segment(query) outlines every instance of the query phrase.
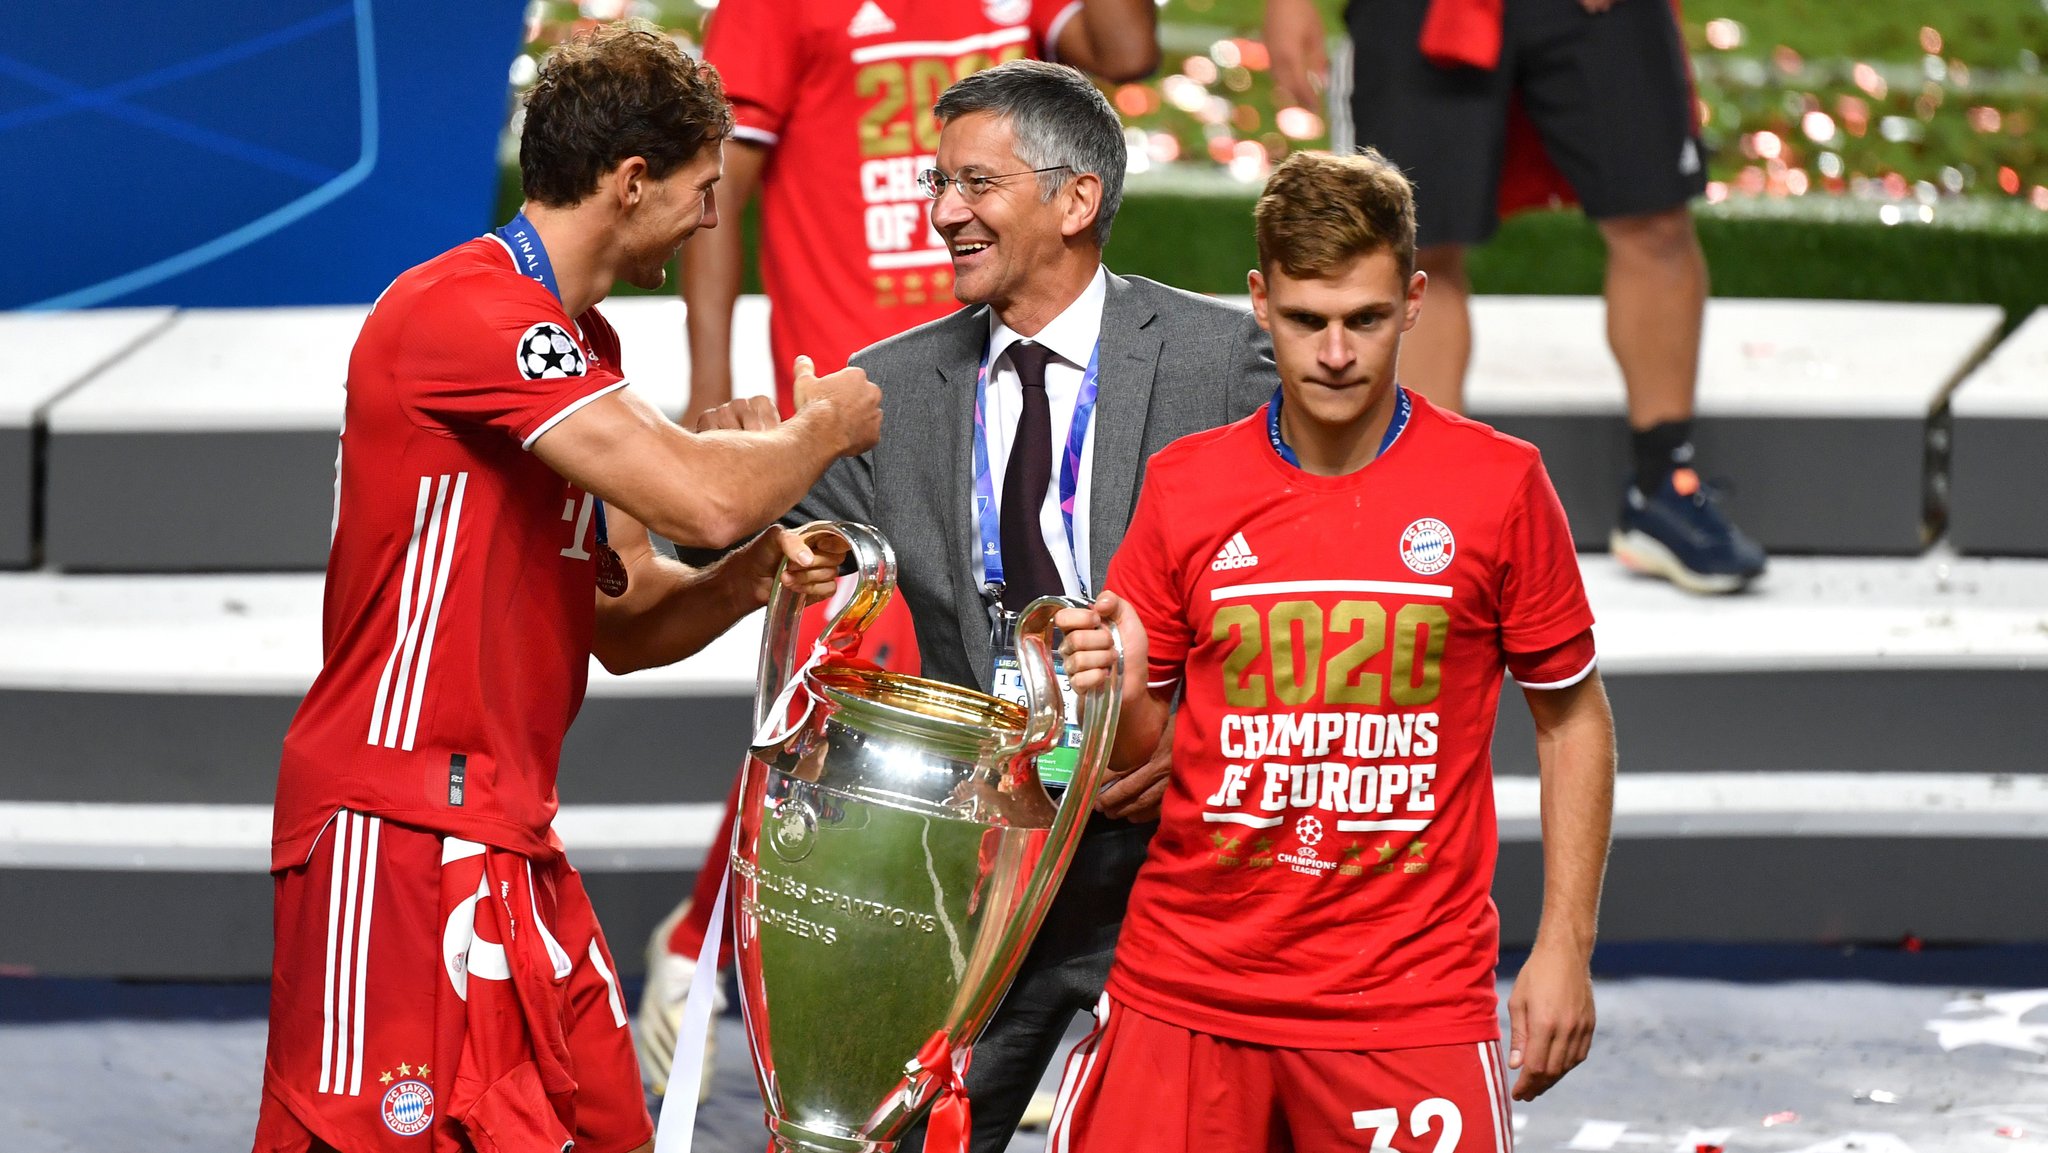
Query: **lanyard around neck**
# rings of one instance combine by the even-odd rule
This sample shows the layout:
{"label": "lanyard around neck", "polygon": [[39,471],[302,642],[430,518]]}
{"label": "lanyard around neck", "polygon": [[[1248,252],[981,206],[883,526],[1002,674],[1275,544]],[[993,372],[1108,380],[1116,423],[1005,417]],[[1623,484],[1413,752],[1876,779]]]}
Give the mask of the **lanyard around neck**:
{"label": "lanyard around neck", "polygon": [[[978,370],[974,412],[974,465],[975,503],[986,589],[1000,589],[1004,578],[1000,539],[1000,510],[995,496],[988,446],[985,411],[990,365],[986,347]],[[1059,479],[1060,508],[1076,579],[1085,596],[1087,582],[1075,536],[1074,515],[1081,461],[1099,390],[1099,362],[1100,344],[1099,339],[1084,372],[1062,458]]]}
{"label": "lanyard around neck", "polygon": [[[1268,406],[1267,429],[1272,446],[1283,461],[1296,468],[1301,468],[1296,452],[1285,442],[1281,432],[1282,389],[1277,388]],[[1404,430],[1412,412],[1412,405],[1406,389],[1395,385],[1395,411],[1376,454],[1375,459],[1389,450]]]}

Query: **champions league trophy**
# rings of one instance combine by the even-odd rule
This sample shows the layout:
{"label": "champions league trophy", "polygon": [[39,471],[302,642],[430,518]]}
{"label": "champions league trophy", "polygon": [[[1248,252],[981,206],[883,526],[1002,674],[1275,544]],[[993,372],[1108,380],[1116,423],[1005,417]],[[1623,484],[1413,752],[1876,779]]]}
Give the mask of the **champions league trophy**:
{"label": "champions league trophy", "polygon": [[[1022,612],[1015,629],[1026,700],[1021,707],[972,690],[883,670],[850,654],[895,591],[893,550],[874,528],[818,521],[799,530],[808,543],[838,536],[850,545],[857,583],[804,665],[796,666],[800,600],[777,583],[767,609],[756,711],[757,733],[746,765],[732,862],[737,969],[745,1026],[776,1150],[812,1153],[885,1153],[938,1100],[929,1135],[934,1150],[965,1141],[963,1075],[970,1048],[1015,975],[1066,870],[1105,770],[1120,702],[1115,688],[1085,696],[1079,764],[1063,803],[1055,804],[1039,781],[1035,760],[1059,741],[1066,723],[1049,640],[1052,614],[1078,600],[1042,597]],[[1121,652],[1109,684],[1120,685]]]}

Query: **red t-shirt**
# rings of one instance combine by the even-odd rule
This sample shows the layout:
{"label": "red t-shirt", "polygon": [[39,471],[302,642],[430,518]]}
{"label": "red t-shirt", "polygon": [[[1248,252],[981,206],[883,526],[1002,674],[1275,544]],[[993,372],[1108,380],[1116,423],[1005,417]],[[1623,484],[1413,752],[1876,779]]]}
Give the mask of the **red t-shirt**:
{"label": "red t-shirt", "polygon": [[274,823],[273,868],[300,864],[323,825],[342,807],[540,857],[560,851],[552,833],[559,748],[584,696],[594,619],[593,500],[527,451],[540,435],[587,402],[623,386],[617,335],[594,308],[572,321],[554,294],[516,270],[509,248],[487,235],[401,274],[375,305],[351,353],[323,616],[323,667],[285,737]]}
{"label": "red t-shirt", "polygon": [[1134,607],[1148,632],[1151,682],[1182,683],[1171,780],[1161,823],[1132,893],[1109,985],[1118,999],[1179,1026],[1260,1044],[1322,1049],[1397,1049],[1496,1039],[1497,913],[1489,897],[1497,849],[1489,749],[1504,666],[1525,684],[1566,684],[1592,667],[1591,619],[1564,514],[1534,447],[1414,398],[1408,426],[1376,461],[1348,477],[1315,477],[1283,462],[1268,441],[1266,413],[1176,442],[1152,459],[1134,518],[1105,583]]}
{"label": "red t-shirt", "polygon": [[799,353],[812,357],[820,373],[838,370],[862,347],[958,309],[947,248],[929,223],[930,202],[916,184],[917,173],[933,165],[939,130],[931,107],[954,80],[1009,60],[1047,56],[1064,23],[1079,11],[1080,0],[724,0],[708,24],[704,57],[718,69],[737,118],[736,139],[772,147],[762,177],[761,269],[772,307],[770,329],[778,402],[786,415],[793,409],[791,363]]}

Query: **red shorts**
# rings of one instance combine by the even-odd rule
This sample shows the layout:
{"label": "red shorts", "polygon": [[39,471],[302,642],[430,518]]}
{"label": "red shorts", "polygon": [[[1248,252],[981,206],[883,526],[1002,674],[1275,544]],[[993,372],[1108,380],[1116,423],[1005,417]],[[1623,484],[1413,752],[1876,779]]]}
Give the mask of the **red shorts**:
{"label": "red shorts", "polygon": [[626,1153],[652,1138],[616,969],[578,875],[565,861],[535,866],[525,856],[343,810],[323,831],[306,865],[275,873],[275,949],[264,1090],[254,1147],[257,1153],[302,1153],[316,1140],[346,1153],[555,1153]]}
{"label": "red shorts", "polygon": [[1048,1153],[1102,1153],[1140,1148],[1149,1153],[1206,1153],[1211,1150],[1264,1150],[1273,1153],[1374,1150],[1407,1153],[1511,1153],[1513,1135],[1498,1041],[1378,1051],[1349,1051],[1273,1048],[1191,1031],[1143,1014],[1105,995],[1097,1010],[1097,1027],[1069,1058],[1049,1132]]}

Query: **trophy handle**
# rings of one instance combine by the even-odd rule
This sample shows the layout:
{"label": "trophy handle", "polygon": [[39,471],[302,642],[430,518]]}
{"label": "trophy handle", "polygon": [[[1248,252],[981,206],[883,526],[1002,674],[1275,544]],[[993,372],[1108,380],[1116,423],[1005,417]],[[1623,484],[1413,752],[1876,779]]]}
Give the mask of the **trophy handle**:
{"label": "trophy handle", "polygon": [[[875,620],[894,593],[898,565],[892,548],[875,528],[851,522],[815,521],[793,530],[808,546],[835,538],[848,544],[857,580],[851,595],[828,622],[820,636],[820,655],[843,652],[857,645],[862,634]],[[788,564],[786,558],[779,567],[766,610],[766,637],[758,667],[754,722],[756,732],[762,731],[770,718],[778,715],[778,702],[786,709],[785,690],[800,670],[796,639],[804,602],[782,584],[781,577]]]}
{"label": "trophy handle", "polygon": [[[1068,856],[1067,849],[1083,827],[1105,775],[1121,706],[1123,647],[1114,626],[1105,624],[1111,635],[1113,658],[1105,690],[1080,696],[1081,744],[1075,773],[1065,792],[1038,869],[1031,880],[1033,902],[1051,878],[1047,866],[1057,861],[1062,871]],[[1091,608],[1091,601],[1067,596],[1048,596],[1032,601],[1019,616],[1015,632],[1028,714],[1024,751],[1036,754],[1051,748],[1064,730],[1064,700],[1054,672],[1050,638],[1053,617],[1061,608]]]}

